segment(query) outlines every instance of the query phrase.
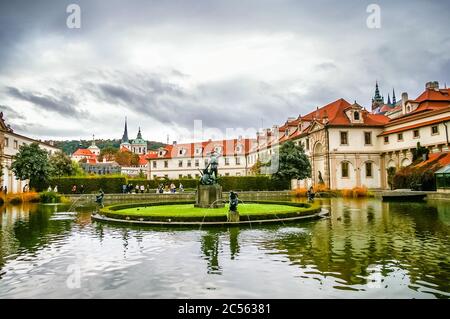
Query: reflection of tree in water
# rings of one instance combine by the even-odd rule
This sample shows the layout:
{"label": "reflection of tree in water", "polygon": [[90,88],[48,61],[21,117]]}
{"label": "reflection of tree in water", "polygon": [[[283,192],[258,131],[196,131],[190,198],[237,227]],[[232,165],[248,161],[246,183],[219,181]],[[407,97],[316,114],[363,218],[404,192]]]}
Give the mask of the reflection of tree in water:
{"label": "reflection of tree in water", "polygon": [[201,246],[202,252],[204,256],[204,259],[208,261],[208,274],[221,274],[222,272],[218,259],[219,255],[219,232],[214,230],[208,230],[206,234],[202,236],[201,241]]}
{"label": "reflection of tree in water", "polygon": [[[271,249],[275,248],[290,258],[292,263],[304,268],[311,268],[312,264],[321,274],[333,272],[333,276],[340,279],[344,286],[355,285],[365,285],[370,271],[374,265],[380,265],[381,276],[386,276],[395,271],[394,267],[407,270],[412,285],[417,281],[431,283],[430,287],[442,291],[450,292],[450,261],[447,256],[450,243],[449,228],[439,220],[436,208],[424,204],[392,203],[387,205],[379,201],[351,201],[342,205],[342,200],[336,200],[332,209],[332,218],[311,224],[311,236],[296,233],[285,234],[266,243],[265,246]],[[436,297],[443,297],[437,293],[432,292]]]}
{"label": "reflection of tree in water", "polygon": [[4,266],[7,257],[15,253],[32,253],[40,250],[54,241],[63,238],[69,234],[73,221],[71,220],[63,220],[51,221],[50,217],[56,211],[56,206],[48,206],[33,204],[24,204],[16,206],[3,206],[0,221],[1,228],[0,233],[0,268]]}

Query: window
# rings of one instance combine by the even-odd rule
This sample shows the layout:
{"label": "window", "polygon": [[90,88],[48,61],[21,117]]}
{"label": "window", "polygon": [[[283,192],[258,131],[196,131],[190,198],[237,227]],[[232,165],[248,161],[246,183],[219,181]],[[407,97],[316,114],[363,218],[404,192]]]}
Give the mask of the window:
{"label": "window", "polygon": [[371,162],[367,162],[365,165],[366,173],[366,177],[372,177],[372,164]]}
{"label": "window", "polygon": [[195,161],[195,167],[199,167],[199,161],[197,158]]}
{"label": "window", "polygon": [[155,160],[153,163],[152,161],[153,168],[157,168],[157,163]]}
{"label": "window", "polygon": [[18,141],[16,140],[14,140],[14,149],[18,149]]}
{"label": "window", "polygon": [[372,143],[371,132],[364,132],[364,137],[365,145],[371,145]]}
{"label": "window", "polygon": [[355,111],[354,114],[354,119],[355,121],[359,121],[360,119],[360,115],[358,111]]}
{"label": "window", "polygon": [[398,141],[403,141],[403,133],[398,133],[397,137],[398,139]]}
{"label": "window", "polygon": [[348,136],[347,132],[340,132],[340,137],[341,145],[348,145]]}
{"label": "window", "polygon": [[431,134],[434,135],[439,134],[438,126],[436,125],[437,126],[432,126],[431,129]]}
{"label": "window", "polygon": [[236,176],[241,176],[241,174],[242,173],[238,172],[237,171]]}
{"label": "window", "polygon": [[285,131],[285,135],[288,136],[289,134],[289,129],[286,129]]}
{"label": "window", "polygon": [[349,166],[348,162],[342,162],[341,165],[341,174],[343,178],[348,178],[349,176]]}
{"label": "window", "polygon": [[230,173],[225,173],[225,176],[230,176]]}
{"label": "window", "polygon": [[184,161],[180,160],[178,162],[178,167],[183,167],[183,162]]}
{"label": "window", "polygon": [[5,147],[9,147],[9,140],[10,139],[6,138],[4,140],[4,145]]}
{"label": "window", "polygon": [[389,136],[384,136],[384,142],[385,144],[389,143]]}
{"label": "window", "polygon": [[181,148],[179,151],[179,155],[183,155],[183,150]]}
{"label": "window", "polygon": [[183,175],[181,174],[179,174],[179,179],[182,179]]}
{"label": "window", "polygon": [[168,168],[168,161],[164,161],[164,168]]}
{"label": "window", "polygon": [[208,159],[205,159],[204,164],[205,162],[205,168],[208,164]]}
{"label": "window", "polygon": [[157,174],[153,175],[153,179],[157,179],[157,175],[155,175]]}
{"label": "window", "polygon": [[307,138],[306,141],[306,150],[309,150],[310,148],[309,142],[309,138]]}
{"label": "window", "polygon": [[226,166],[230,165],[230,161],[229,158],[225,157],[224,159],[225,161],[225,165],[228,165]]}
{"label": "window", "polygon": [[419,130],[414,130],[413,133],[413,137],[415,138],[419,138],[420,137],[419,132]]}
{"label": "window", "polygon": [[170,177],[168,176],[170,175],[166,174],[163,176],[167,179]]}
{"label": "window", "polygon": [[187,167],[191,167],[191,160],[188,160],[187,163]]}
{"label": "window", "polygon": [[240,165],[241,164],[240,159],[240,157],[236,157],[235,161],[236,165]]}
{"label": "window", "polygon": [[196,148],[195,152],[197,155],[201,153],[202,149],[203,148]]}
{"label": "window", "polygon": [[192,175],[190,174],[187,175],[188,179],[192,179]]}
{"label": "window", "polygon": [[199,174],[195,174],[195,178],[199,178]]}

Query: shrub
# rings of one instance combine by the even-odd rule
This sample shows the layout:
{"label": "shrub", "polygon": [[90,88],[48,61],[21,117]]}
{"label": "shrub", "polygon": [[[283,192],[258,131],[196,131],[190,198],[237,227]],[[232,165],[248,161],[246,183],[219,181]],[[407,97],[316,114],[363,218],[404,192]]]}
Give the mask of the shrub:
{"label": "shrub", "polygon": [[364,197],[368,197],[369,195],[369,193],[367,187],[363,186],[361,187],[355,187],[351,189],[343,189],[341,192],[342,197],[355,198]]}
{"label": "shrub", "polygon": [[305,188],[297,188],[295,189],[291,192],[292,196],[299,197],[306,197],[307,195],[307,189]]}
{"label": "shrub", "polygon": [[40,201],[43,203],[59,203],[61,198],[61,195],[52,191],[48,192],[41,192],[40,195]]}
{"label": "shrub", "polygon": [[22,203],[23,202],[39,202],[39,194],[33,191],[34,192],[16,193],[10,193],[5,196],[3,193],[0,196],[0,204],[5,203],[13,204],[13,205]]}

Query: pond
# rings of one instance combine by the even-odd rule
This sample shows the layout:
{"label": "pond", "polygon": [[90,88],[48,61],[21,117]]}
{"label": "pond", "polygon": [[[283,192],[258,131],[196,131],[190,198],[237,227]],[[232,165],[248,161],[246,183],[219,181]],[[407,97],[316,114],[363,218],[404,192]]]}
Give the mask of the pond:
{"label": "pond", "polygon": [[0,256],[0,298],[450,298],[450,201],[438,201],[419,203],[386,203],[376,199],[339,199],[323,200],[322,204],[331,210],[330,218],[284,224],[223,228],[171,228],[118,225],[91,221],[89,208],[73,213],[66,213],[68,205],[37,205],[5,206],[1,207]]}

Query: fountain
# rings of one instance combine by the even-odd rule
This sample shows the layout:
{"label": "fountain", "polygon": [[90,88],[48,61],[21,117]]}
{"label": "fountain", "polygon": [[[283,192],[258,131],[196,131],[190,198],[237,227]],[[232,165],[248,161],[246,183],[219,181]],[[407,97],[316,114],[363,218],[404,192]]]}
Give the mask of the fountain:
{"label": "fountain", "polygon": [[245,205],[240,205],[238,210],[239,198],[236,192],[230,190],[228,202],[222,197],[222,187],[218,182],[218,155],[214,152],[210,154],[211,158],[210,162],[202,172],[195,196],[195,201],[182,201],[122,204],[102,207],[92,216],[94,220],[104,221],[156,225],[202,225],[209,225],[248,224],[251,228],[252,223],[283,223],[308,218],[319,218],[323,216],[320,205],[311,203],[303,203],[268,201],[247,201]]}

